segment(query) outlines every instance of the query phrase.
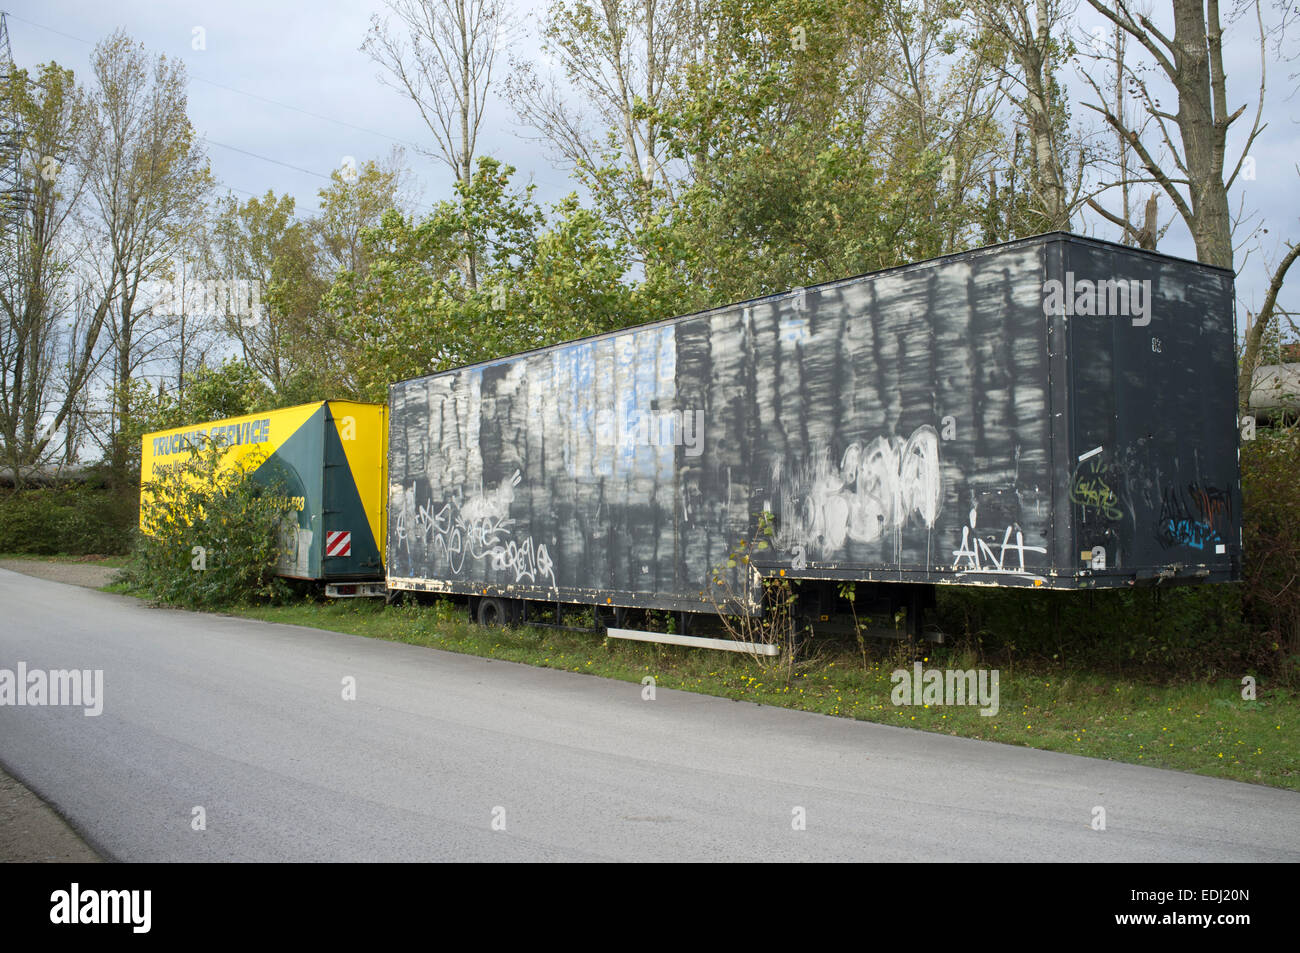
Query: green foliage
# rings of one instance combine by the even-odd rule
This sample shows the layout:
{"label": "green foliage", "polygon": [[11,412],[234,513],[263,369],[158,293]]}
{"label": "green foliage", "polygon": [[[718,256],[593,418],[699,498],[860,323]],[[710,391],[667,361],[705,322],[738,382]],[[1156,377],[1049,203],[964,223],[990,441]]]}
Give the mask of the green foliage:
{"label": "green foliage", "polygon": [[213,252],[219,272],[228,280],[256,280],[262,289],[257,322],[247,322],[240,316],[228,315],[226,329],[240,342],[245,359],[274,386],[279,386],[292,372],[305,366],[320,366],[329,334],[322,335],[315,321],[318,303],[328,283],[316,271],[317,252],[312,229],[295,219],[294,197],[269,191],[262,197],[238,201],[232,194],[219,201],[213,227]]}
{"label": "green foliage", "polygon": [[59,554],[121,554],[128,551],[137,516],[137,501],[134,492],[117,492],[92,483],[53,488],[31,488],[0,493],[0,552],[46,555]]}
{"label": "green foliage", "polygon": [[940,253],[941,247],[916,199],[934,191],[940,168],[931,157],[923,156],[916,167],[887,175],[873,171],[865,154],[856,146],[828,144],[825,148],[789,151],[760,145],[724,157],[712,164],[706,177],[684,193],[671,227],[679,236],[668,246],[694,249],[691,268],[696,282],[708,291],[708,305],[718,304],[777,292],[896,265]]}
{"label": "green foliage", "polygon": [[1295,582],[1300,576],[1300,488],[1295,477],[1300,468],[1300,429],[1259,428],[1253,441],[1243,442],[1241,452],[1243,483],[1244,610],[1260,640],[1259,653],[1281,658],[1294,674],[1300,675],[1300,592]]}
{"label": "green foliage", "polygon": [[996,658],[1022,658],[1118,672],[1142,671],[1196,677],[1239,675],[1267,668],[1274,670],[1275,654],[1266,651],[1261,635],[1245,623],[1242,616],[1242,586],[1218,585],[1213,586],[1067,592],[942,586],[938,593],[938,613],[942,630],[977,643],[982,651]]}
{"label": "green foliage", "polygon": [[297,518],[285,506],[280,488],[263,484],[250,476],[264,460],[255,452],[236,465],[224,461],[222,449],[210,441],[173,464],[141,487],[141,524],[148,532],[140,533],[126,574],[129,581],[163,603],[194,608],[210,608],[282,599],[289,594],[288,585],[275,574],[281,551],[279,528],[281,521]]}
{"label": "green foliage", "polygon": [[[709,46],[675,78],[674,92],[655,114],[677,160],[690,166],[690,177],[637,237],[650,284],[662,281],[664,271],[675,275],[692,308],[710,306],[889,267],[959,249],[977,234],[980,176],[947,164],[990,153],[998,138],[997,124],[985,116],[952,130],[929,115],[954,96],[950,89],[931,89],[925,76],[892,76],[900,43],[955,44],[943,31],[943,14],[928,14],[924,23],[889,0],[858,0],[845,4],[806,0],[727,0],[709,6]],[[955,82],[977,70],[957,64],[951,75]],[[616,196],[612,185],[595,194]]]}
{"label": "green foliage", "polygon": [[329,185],[319,190],[320,212],[311,222],[311,230],[318,250],[331,274],[340,271],[363,273],[369,265],[362,232],[378,225],[386,211],[397,207],[400,173],[397,169],[373,160],[366,160],[348,176],[338,169],[332,171]]}
{"label": "green foliage", "polygon": [[249,364],[231,358],[215,368],[204,365],[196,371],[186,375],[183,398],[178,402],[173,420],[167,427],[183,426],[190,423],[244,415],[281,406],[279,398]]}
{"label": "green foliage", "polygon": [[342,272],[322,302],[341,333],[359,397],[383,401],[390,382],[494,358],[647,319],[634,289],[622,281],[626,268],[624,250],[607,224],[570,196],[556,206],[556,223],[543,231],[545,215],[531,198],[532,186],[516,189],[509,183],[515,169],[484,157],[468,186],[457,183],[457,199],[440,203],[431,215],[418,221],[393,209],[385,213],[378,227],[362,233],[369,267],[365,273]]}
{"label": "green foliage", "polygon": [[389,383],[456,364],[457,344],[449,339],[451,301],[444,284],[449,280],[451,250],[442,237],[394,209],[385,213],[377,227],[364,233],[364,241],[372,262],[366,273],[341,272],[322,301],[322,309],[331,315],[343,340],[358,396],[364,399],[385,399]]}
{"label": "green foliage", "polygon": [[764,511],[756,514],[757,526],[751,538],[739,540],[722,563],[711,570],[709,587],[705,595],[717,613],[720,626],[729,638],[750,645],[778,648],[778,654],[770,657],[750,648],[744,653],[762,670],[782,672],[787,681],[793,676],[796,657],[805,628],[798,616],[798,592],[782,571],[780,576],[756,577],[752,562],[753,554],[769,551],[776,527],[773,514]]}
{"label": "green foliage", "polygon": [[534,347],[617,329],[665,316],[647,309],[645,298],[638,288],[623,281],[627,266],[627,248],[613,228],[594,212],[581,206],[573,193],[554,207],[559,219],[537,239],[532,266],[521,275],[521,294],[525,297],[528,316],[535,326]]}

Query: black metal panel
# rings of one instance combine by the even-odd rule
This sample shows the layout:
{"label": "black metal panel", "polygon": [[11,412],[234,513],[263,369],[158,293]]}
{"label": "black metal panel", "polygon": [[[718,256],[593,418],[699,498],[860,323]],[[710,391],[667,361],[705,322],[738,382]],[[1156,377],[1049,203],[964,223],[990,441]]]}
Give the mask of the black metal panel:
{"label": "black metal panel", "polygon": [[[801,578],[1072,587],[1129,583],[1153,551],[1147,541],[1167,486],[1223,489],[1239,514],[1235,473],[1200,462],[1217,445],[1236,440],[1230,400],[1219,383],[1230,373],[1231,280],[1216,270],[1098,243],[1049,235],[744,303],[397,384],[391,391],[389,576],[392,586],[458,592],[509,592],[539,598],[676,608],[707,605],[707,580],[768,511],[775,518],[775,546],[755,561],[760,570]],[[1194,360],[1194,369],[1147,373],[1151,360],[1121,337],[1115,320],[1088,324],[1045,301],[1049,281],[1073,271],[1110,275],[1123,266],[1157,282],[1159,307],[1181,328],[1185,310],[1198,310],[1197,331],[1170,333],[1169,361]],[[1125,528],[1116,524],[1114,508],[1075,505],[1123,467],[1126,480],[1154,479]],[[1191,407],[1190,384],[1201,377],[1216,382],[1195,406],[1199,420],[1168,422],[1176,406]],[[1105,571],[1091,569],[1080,560],[1084,545],[1108,546],[1116,553]],[[1082,484],[1076,458],[1095,445],[1116,449],[1098,454],[1094,483]],[[1141,440],[1159,418],[1177,439]],[[1154,456],[1142,470],[1130,465],[1137,447]],[[1179,435],[1208,428],[1214,435],[1188,444]],[[732,577],[738,592],[752,581],[739,570]],[[1170,387],[1172,396],[1151,397],[1156,385]]]}
{"label": "black metal panel", "polygon": [[1081,569],[1088,570],[1082,552],[1106,547],[1106,575],[1176,578],[1206,571],[1215,578],[1239,579],[1241,502],[1236,421],[1236,391],[1231,273],[1179,260],[1135,253],[1124,248],[1072,240],[1066,246],[1078,302],[1086,303],[1088,282],[1098,291],[1109,281],[1105,303],[1097,292],[1094,313],[1070,316],[1075,408],[1071,494]]}

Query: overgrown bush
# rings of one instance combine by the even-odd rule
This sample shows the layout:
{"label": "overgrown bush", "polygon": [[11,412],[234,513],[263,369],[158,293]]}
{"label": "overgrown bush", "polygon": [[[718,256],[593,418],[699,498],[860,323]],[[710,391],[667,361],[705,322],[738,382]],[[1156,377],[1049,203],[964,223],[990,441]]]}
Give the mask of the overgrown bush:
{"label": "overgrown bush", "polygon": [[[727,637],[745,646],[745,654],[762,670],[781,673],[787,681],[793,676],[795,657],[799,649],[801,623],[798,617],[797,596],[788,578],[767,577],[756,587],[751,573],[752,554],[769,551],[776,523],[768,510],[755,514],[759,523],[751,539],[741,539],[728,555],[725,561],[711,570],[707,597],[717,612],[720,625]],[[750,614],[750,608],[756,601],[761,608],[760,614]],[[764,654],[772,646],[780,651],[777,655]]]}
{"label": "overgrown bush", "polygon": [[1135,590],[1057,591],[965,588],[940,588],[938,603],[941,629],[975,641],[983,652],[1005,659],[1019,657],[1117,671],[1152,670],[1191,676],[1236,675],[1264,669],[1275,670],[1278,660],[1265,641],[1242,617],[1243,587],[1237,584],[1196,587],[1145,588]]}
{"label": "overgrown bush", "polygon": [[47,488],[43,487],[0,492],[0,552],[42,555],[62,553],[78,555],[94,554],[113,555],[129,552],[137,517],[137,493],[115,491],[91,484]]}
{"label": "overgrown bush", "polygon": [[1244,579],[1243,601],[1246,618],[1268,648],[1294,670],[1300,668],[1300,428],[1259,428],[1255,440],[1242,443]]}
{"label": "overgrown bush", "polygon": [[224,461],[221,448],[207,441],[188,455],[179,455],[174,464],[156,469],[156,478],[143,484],[141,500],[142,525],[127,573],[127,580],[163,603],[193,608],[212,608],[243,603],[281,600],[290,593],[288,585],[275,573],[281,550],[279,528],[282,519],[297,519],[286,507],[282,489],[252,479],[252,474],[265,458],[256,452],[237,463]]}

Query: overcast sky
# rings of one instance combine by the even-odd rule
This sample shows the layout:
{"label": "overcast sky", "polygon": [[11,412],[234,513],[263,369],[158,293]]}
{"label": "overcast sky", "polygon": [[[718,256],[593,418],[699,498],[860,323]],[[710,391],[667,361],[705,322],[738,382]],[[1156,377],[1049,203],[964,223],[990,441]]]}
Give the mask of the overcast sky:
{"label": "overcast sky", "polygon": [[[425,205],[451,194],[450,172],[413,148],[432,146],[430,135],[411,103],[378,79],[378,68],[360,49],[372,14],[384,11],[382,0],[314,0],[307,4],[277,0],[168,3],[130,0],[106,3],[83,0],[0,0],[8,12],[13,59],[28,68],[53,59],[87,79],[92,45],[120,26],[150,49],[183,59],[190,75],[190,118],[207,143],[213,170],[221,185],[244,197],[272,190],[296,196],[300,216],[316,209],[316,192],[347,155],[361,161],[385,156],[394,144],[404,145]],[[1270,49],[1270,87],[1265,103],[1266,130],[1254,149],[1256,178],[1233,191],[1234,209],[1254,214],[1269,230],[1263,249],[1276,260],[1279,238],[1300,239],[1300,98],[1292,94],[1296,64],[1275,63]],[[574,188],[564,171],[549,164],[538,145],[521,136],[508,107],[497,99],[485,119],[478,150],[508,162],[537,184],[537,198],[553,202]],[[1242,138],[1252,118],[1258,82],[1258,41],[1244,24],[1230,28],[1226,67],[1231,105],[1252,104],[1234,127]],[[1242,306],[1257,307],[1265,287],[1259,254],[1243,265],[1239,245],[1237,295]],[[1190,238],[1179,221],[1160,245],[1162,251],[1194,258]],[[523,0],[515,5],[525,23],[535,28],[546,0]],[[526,33],[510,50],[516,57],[536,58],[537,41]],[[1300,309],[1300,273],[1294,272],[1282,302]],[[1075,229],[1107,238],[1117,237],[1111,228],[1086,220]],[[1071,81],[1076,115],[1088,117],[1078,103],[1086,93]],[[1167,0],[1156,0],[1157,22],[1168,19]],[[196,27],[203,30],[204,50],[194,49]],[[1161,207],[1166,219],[1171,210],[1166,200]]]}

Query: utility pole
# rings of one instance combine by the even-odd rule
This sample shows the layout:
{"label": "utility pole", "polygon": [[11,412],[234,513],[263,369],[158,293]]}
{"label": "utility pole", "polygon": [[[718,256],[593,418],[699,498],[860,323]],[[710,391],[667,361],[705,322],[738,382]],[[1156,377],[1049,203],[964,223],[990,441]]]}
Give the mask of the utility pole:
{"label": "utility pole", "polygon": [[24,222],[31,198],[22,170],[22,156],[25,134],[22,115],[12,85],[22,81],[13,62],[6,14],[0,10],[0,98],[7,106],[0,110],[0,239],[7,243],[14,240],[14,234]]}

